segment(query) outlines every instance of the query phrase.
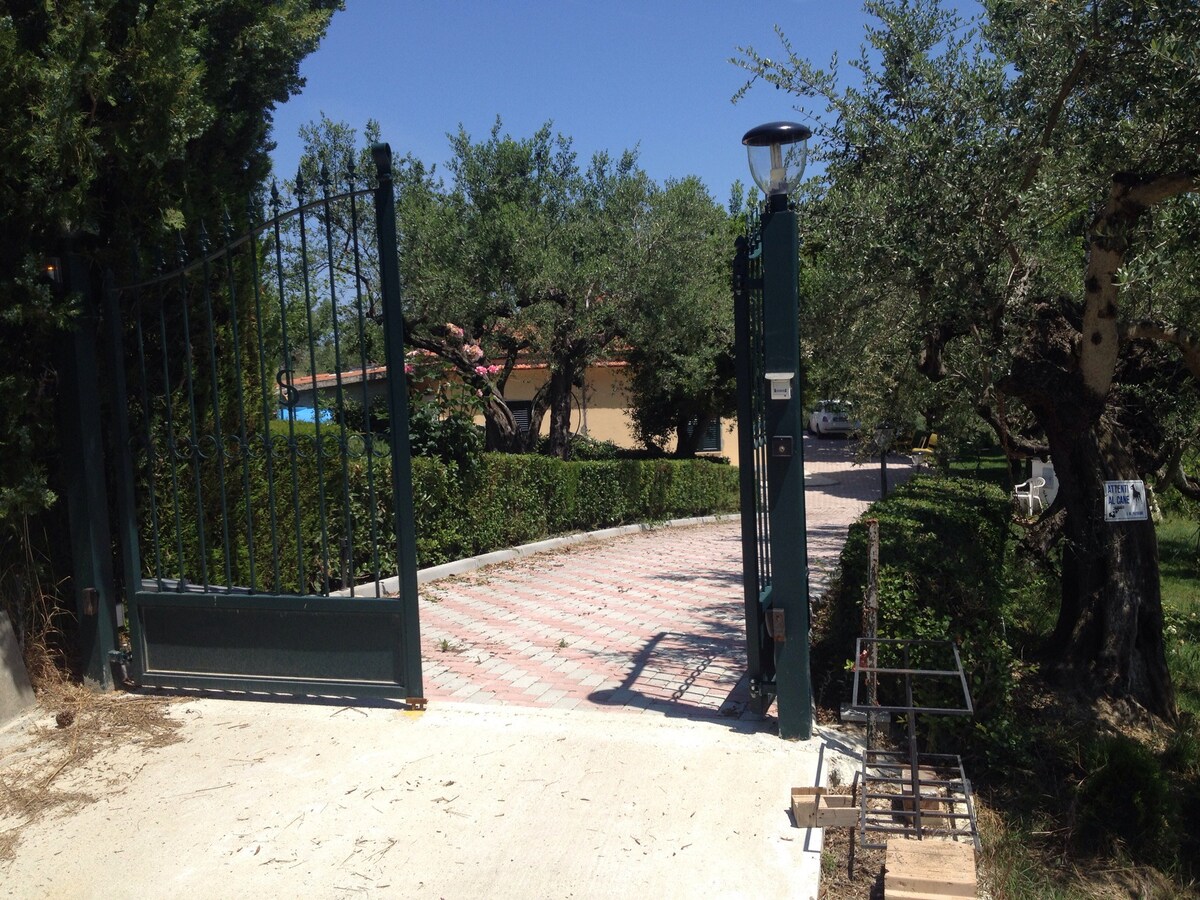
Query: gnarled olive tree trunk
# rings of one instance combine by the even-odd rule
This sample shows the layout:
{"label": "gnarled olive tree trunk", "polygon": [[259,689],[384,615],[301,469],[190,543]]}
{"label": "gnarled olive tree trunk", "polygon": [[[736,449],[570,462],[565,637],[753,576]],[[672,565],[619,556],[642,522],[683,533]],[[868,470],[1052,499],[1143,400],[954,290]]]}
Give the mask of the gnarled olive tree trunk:
{"label": "gnarled olive tree trunk", "polygon": [[1057,624],[1046,645],[1046,663],[1051,675],[1095,693],[1132,699],[1154,713],[1169,719],[1175,717],[1175,700],[1165,655],[1157,544],[1153,521],[1110,521],[1105,518],[1104,481],[1139,478],[1119,425],[1103,414],[1094,423],[1078,431],[1051,430],[1048,436],[1060,488],[1056,503],[1065,507],[1061,604]]}
{"label": "gnarled olive tree trunk", "polygon": [[1135,224],[1151,206],[1196,186],[1191,176],[1171,175],[1145,179],[1125,175],[1114,178],[1109,200],[1091,223],[1082,308],[1077,317],[1068,304],[1042,304],[1001,388],[1023,399],[1046,433],[1060,486],[1056,504],[1065,508],[1062,595],[1059,619],[1046,647],[1050,672],[1088,691],[1131,699],[1168,720],[1176,716],[1175,700],[1165,653],[1157,542],[1152,521],[1130,522],[1105,520],[1104,482],[1142,478],[1114,399],[1117,368],[1130,333],[1120,323],[1118,278]]}

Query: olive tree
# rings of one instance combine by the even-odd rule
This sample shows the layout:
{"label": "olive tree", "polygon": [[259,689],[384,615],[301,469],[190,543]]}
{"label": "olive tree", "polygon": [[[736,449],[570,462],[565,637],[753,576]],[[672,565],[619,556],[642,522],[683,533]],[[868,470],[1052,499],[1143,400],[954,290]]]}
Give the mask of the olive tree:
{"label": "olive tree", "polygon": [[1171,418],[1173,400],[1160,388],[1167,376],[1193,399],[1200,379],[1200,292],[1196,278],[1195,227],[1200,168],[1200,9],[1191,0],[984,0],[982,17],[970,23],[936,0],[872,0],[865,7],[877,18],[862,54],[852,62],[857,84],[844,85],[835,63],[825,70],[798,56],[786,41],[780,60],[746,49],[739,62],[757,76],[809,102],[827,169],[811,213],[831,291],[816,300],[872,350],[860,358],[883,380],[902,386],[914,372],[942,386],[941,403],[969,404],[1012,451],[1051,453],[1062,487],[1046,518],[1063,529],[1062,607],[1045,656],[1050,670],[1069,683],[1136,700],[1159,715],[1174,715],[1174,698],[1165,660],[1154,523],[1104,521],[1104,481],[1146,477],[1169,461],[1188,422],[1158,432],[1147,423]]}

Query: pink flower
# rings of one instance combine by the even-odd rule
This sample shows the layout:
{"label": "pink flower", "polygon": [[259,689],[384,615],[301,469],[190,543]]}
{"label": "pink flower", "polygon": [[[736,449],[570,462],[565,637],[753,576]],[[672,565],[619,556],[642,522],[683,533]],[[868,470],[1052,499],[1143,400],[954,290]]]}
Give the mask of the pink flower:
{"label": "pink flower", "polygon": [[479,365],[474,368],[475,373],[480,376],[486,376],[491,374],[490,367],[481,365]]}
{"label": "pink flower", "polygon": [[476,344],[466,344],[463,348],[464,354],[470,362],[476,362],[483,358],[483,350]]}
{"label": "pink flower", "polygon": [[462,340],[464,336],[464,332],[462,328],[450,323],[446,323],[446,329],[448,334],[456,340]]}
{"label": "pink flower", "polygon": [[404,370],[406,375],[412,375],[415,371],[415,367],[411,364],[405,363]]}
{"label": "pink flower", "polygon": [[486,367],[487,374],[490,376],[495,375],[499,373],[503,370],[503,366],[498,364],[494,364]]}

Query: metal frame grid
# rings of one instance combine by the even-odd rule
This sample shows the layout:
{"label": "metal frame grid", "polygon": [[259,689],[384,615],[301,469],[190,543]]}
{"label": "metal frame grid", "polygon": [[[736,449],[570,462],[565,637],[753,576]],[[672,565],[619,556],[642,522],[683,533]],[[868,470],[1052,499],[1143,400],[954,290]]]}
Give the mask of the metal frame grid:
{"label": "metal frame grid", "polygon": [[[860,637],[856,640],[855,657],[857,661],[852,691],[851,708],[865,712],[920,713],[939,715],[973,715],[973,706],[957,645],[952,641]],[[939,679],[957,680],[962,692],[963,705],[959,707],[943,707],[927,706],[914,702],[913,676],[925,679]],[[868,702],[860,704],[859,695],[860,676],[873,675],[902,679],[906,703],[899,705],[878,705]],[[941,651],[948,655],[947,659],[953,661],[953,668],[946,669],[909,666],[916,648],[927,648],[935,654]],[[870,665],[862,661],[869,659],[874,660],[881,645],[898,648],[905,664],[898,667]]]}
{"label": "metal frame grid", "polygon": [[[919,754],[914,768],[910,754],[899,751],[868,751],[864,753],[859,779],[859,843],[865,849],[886,849],[888,835],[899,835],[919,839],[933,837],[957,839],[970,838],[978,852],[980,843],[971,786],[959,756],[944,754]],[[872,835],[884,835],[882,841],[872,839]]]}
{"label": "metal frame grid", "polygon": [[[901,835],[919,840],[928,837],[959,839],[969,837],[978,853],[980,844],[971,787],[959,755],[918,753],[916,721],[919,714],[973,716],[973,705],[957,645],[953,641],[858,637],[856,644],[856,663],[851,708],[868,714],[886,712],[905,716],[909,743],[906,751],[864,751],[859,779],[859,843],[866,849],[886,849],[888,835]],[[859,679],[881,676],[900,682],[904,700],[901,704],[877,705],[869,698],[860,702]],[[927,706],[916,701],[915,678],[924,683],[943,681],[959,686],[962,698],[962,706]],[[891,648],[890,657],[899,654],[901,666],[876,664],[879,648]],[[932,665],[911,665],[915,656],[918,661],[934,660]],[[939,667],[938,660],[945,660],[951,668]],[[884,835],[881,843],[870,836]]]}

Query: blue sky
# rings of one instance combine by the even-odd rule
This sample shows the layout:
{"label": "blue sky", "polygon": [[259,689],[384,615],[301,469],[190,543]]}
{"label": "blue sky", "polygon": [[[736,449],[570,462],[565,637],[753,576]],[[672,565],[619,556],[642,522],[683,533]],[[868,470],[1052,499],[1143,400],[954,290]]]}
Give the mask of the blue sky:
{"label": "blue sky", "polygon": [[724,201],[735,178],[750,183],[740,136],[752,126],[777,119],[803,120],[794,108],[795,98],[760,84],[735,106],[730,98],[746,80],[746,73],[728,61],[742,44],[771,57],[782,53],[773,26],[780,25],[798,52],[824,65],[836,49],[844,61],[858,55],[866,19],[857,0],[425,0],[347,0],[345,11],[336,13],[322,46],[301,64],[307,87],[276,111],[273,138],[279,144],[273,155],[277,175],[285,178],[294,172],[302,149],[296,130],[322,113],[359,129],[372,117],[381,123],[383,136],[398,154],[410,152],[428,163],[443,163],[449,154],[447,134],[463,125],[476,140],[485,138],[498,114],[507,133],[525,138],[550,119],[556,130],[572,138],[582,162],[601,149],[615,155],[636,145],[642,167],[656,180],[699,174],[717,200]]}

